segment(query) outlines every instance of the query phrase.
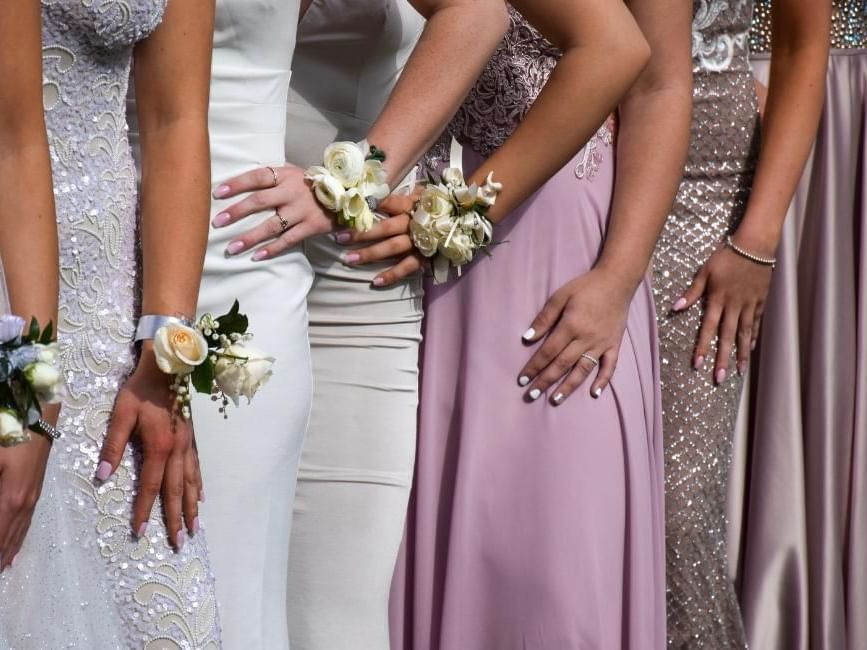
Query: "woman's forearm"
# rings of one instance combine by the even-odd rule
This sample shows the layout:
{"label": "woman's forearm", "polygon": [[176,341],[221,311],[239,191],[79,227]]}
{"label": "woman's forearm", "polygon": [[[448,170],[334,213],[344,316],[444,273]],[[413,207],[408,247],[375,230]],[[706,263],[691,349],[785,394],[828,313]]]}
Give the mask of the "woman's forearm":
{"label": "woman's forearm", "polygon": [[[489,215],[495,223],[514,209],[567,163],[579,151],[602,124],[638,76],[648,59],[649,53],[646,42],[627,9],[619,3],[597,3],[593,9],[571,10],[549,7],[537,0],[512,3],[521,11],[562,51],[563,55],[542,92],[520,125],[503,146],[488,159],[472,177],[472,182],[482,182],[491,171],[504,188]],[[577,34],[570,30],[573,20]],[[559,17],[567,23],[557,25]]]}
{"label": "woman's forearm", "polygon": [[210,204],[210,163],[207,118],[213,26],[213,2],[169,3],[163,22],[153,34],[136,48],[135,74],[142,161],[141,228],[143,263],[143,313],[194,316],[207,241]]}
{"label": "woman's forearm", "polygon": [[597,267],[607,269],[622,282],[629,298],[645,275],[659,234],[665,222],[681,180],[689,143],[692,104],[691,27],[692,5],[688,0],[632,0],[629,5],[649,42],[652,52],[651,60],[620,105],[616,151],[616,181],[608,230],[603,251]]}
{"label": "woman's forearm", "polygon": [[770,81],[762,126],[762,142],[751,195],[745,216],[735,235],[737,242],[757,254],[773,257],[779,242],[785,217],[813,143],[822,108],[829,51],[830,10],[824,1],[797,8],[801,13],[784,20],[775,14],[805,0],[790,0],[775,6]]}
{"label": "woman's forearm", "polygon": [[508,25],[508,16],[502,0],[413,0],[412,4],[428,19],[425,29],[382,113],[369,132],[369,141],[385,151],[388,156],[386,166],[391,184],[401,179],[429,148],[446,127],[502,39]]}
{"label": "woman's forearm", "polygon": [[47,140],[42,108],[42,73],[39,4],[23,0],[12,0],[0,13],[0,74],[4,81],[0,88],[0,188],[3,199],[0,209],[0,257],[3,263],[13,312],[27,319],[35,315],[43,324],[50,320],[56,323],[58,300],[58,241]]}

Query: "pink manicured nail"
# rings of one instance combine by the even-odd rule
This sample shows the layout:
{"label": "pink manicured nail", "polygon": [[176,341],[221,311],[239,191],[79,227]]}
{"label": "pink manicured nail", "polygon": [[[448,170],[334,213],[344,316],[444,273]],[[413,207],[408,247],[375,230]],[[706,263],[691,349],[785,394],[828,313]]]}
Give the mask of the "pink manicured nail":
{"label": "pink manicured nail", "polygon": [[11,567],[9,568],[14,568],[15,565],[17,560],[17,555],[13,557],[9,565]]}
{"label": "pink manicured nail", "polygon": [[220,185],[214,190],[213,195],[217,199],[225,197],[229,193],[231,189],[228,185]]}
{"label": "pink manicured nail", "polygon": [[342,231],[344,232],[339,232],[335,234],[335,239],[338,243],[343,244],[349,243],[353,235],[347,231]]}
{"label": "pink manicured nail", "polygon": [[702,368],[705,362],[705,357],[703,356],[699,356],[695,358],[694,363],[694,369],[698,370]]}
{"label": "pink manicured nail", "polygon": [[95,474],[96,478],[100,481],[105,481],[109,479],[112,473],[112,468],[111,464],[106,461],[101,461],[98,466]]}
{"label": "pink manicured nail", "polygon": [[747,371],[748,367],[748,365],[746,361],[742,361],[738,363],[738,373],[741,375],[745,375]]}
{"label": "pink manicured nail", "polygon": [[199,518],[198,516],[194,518],[192,525],[192,529],[191,533],[193,537],[194,536],[200,531],[200,523]]}
{"label": "pink manicured nail", "polygon": [[267,250],[260,250],[253,254],[251,259],[255,262],[263,261],[269,258],[269,254]]}
{"label": "pink manicured nail", "polygon": [[682,310],[686,307],[687,303],[686,298],[682,297],[676,301],[672,307],[673,311],[677,312]]}
{"label": "pink manicured nail", "polygon": [[719,369],[716,373],[715,378],[717,384],[722,384],[725,382],[727,375],[727,369]]}
{"label": "pink manicured nail", "polygon": [[140,526],[136,533],[137,538],[141,538],[145,536],[148,527],[148,523],[144,521]]}
{"label": "pink manicured nail", "polygon": [[351,264],[355,263],[359,261],[361,257],[358,253],[348,253],[344,255],[344,260],[347,264]]}
{"label": "pink manicured nail", "polygon": [[199,501],[202,503],[204,503],[206,499],[205,498],[205,493],[203,489],[201,489],[199,495]]}
{"label": "pink manicured nail", "polygon": [[373,285],[377,287],[381,287],[385,285],[385,281],[382,277],[378,277],[373,280]]}
{"label": "pink manicured nail", "polygon": [[214,217],[212,221],[212,225],[217,228],[223,227],[229,223],[231,218],[228,213],[223,212],[218,214]]}
{"label": "pink manicured nail", "polygon": [[235,255],[239,253],[244,250],[244,243],[240,241],[232,241],[227,247],[226,252],[230,255]]}
{"label": "pink manicured nail", "polygon": [[179,553],[183,548],[186,541],[186,535],[184,531],[180,530],[177,534],[175,539],[176,547]]}
{"label": "pink manicured nail", "polygon": [[564,401],[565,397],[563,393],[558,393],[553,397],[552,402],[555,405],[559,405]]}

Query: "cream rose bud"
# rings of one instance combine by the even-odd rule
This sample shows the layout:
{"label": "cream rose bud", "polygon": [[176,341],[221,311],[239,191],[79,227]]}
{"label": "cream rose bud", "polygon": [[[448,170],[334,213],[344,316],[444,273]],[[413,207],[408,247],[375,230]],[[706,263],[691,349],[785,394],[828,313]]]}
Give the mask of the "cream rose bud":
{"label": "cream rose bud", "polygon": [[39,361],[31,364],[24,369],[24,374],[28,381],[31,385],[40,401],[50,403],[57,401],[60,395],[60,391],[62,386],[62,379],[60,371],[52,364]]}
{"label": "cream rose bud", "polygon": [[478,186],[475,184],[461,187],[454,191],[455,198],[461,207],[465,209],[471,208],[475,205],[479,190]]}
{"label": "cream rose bud", "polygon": [[22,423],[14,412],[3,408],[0,412],[0,447],[10,447],[27,441],[29,437],[25,431]]}
{"label": "cream rose bud", "polygon": [[153,342],[157,365],[164,373],[174,375],[185,375],[190,373],[207,359],[208,353],[208,346],[204,337],[198,330],[179,323],[172,323],[162,327],[156,332]]}
{"label": "cream rose bud", "polygon": [[365,153],[358,144],[351,142],[339,142],[329,145],[326,149],[324,155],[324,165],[327,169],[346,189],[357,186],[361,182],[365,159]]}
{"label": "cream rose bud", "polygon": [[480,189],[478,194],[478,198],[480,202],[489,207],[494,205],[499,194],[502,191],[503,187],[502,183],[494,182],[493,179],[493,172],[490,172],[484,184]]}
{"label": "cream rose bud", "polygon": [[236,344],[227,348],[225,356],[220,356],[215,365],[215,379],[220,390],[237,405],[239,397],[244,396],[250,401],[259,389],[266,384],[272,374],[273,359],[257,349],[240,344]]}
{"label": "cream rose bud", "polygon": [[447,217],[451,215],[453,211],[453,206],[450,194],[447,188],[437,185],[427,185],[420,198],[420,207],[435,220],[443,217]]}
{"label": "cream rose bud", "polygon": [[442,175],[443,182],[449,185],[465,185],[464,175],[460,169],[456,168],[447,168]]}
{"label": "cream rose bud", "polygon": [[358,188],[353,188],[346,191],[343,196],[340,209],[348,219],[357,219],[365,210],[369,209],[366,198]]}
{"label": "cream rose bud", "polygon": [[55,364],[59,356],[59,346],[56,342],[47,345],[39,344],[35,345],[37,352],[37,359],[44,363]]}
{"label": "cream rose bud", "polygon": [[320,204],[328,210],[336,212],[341,209],[346,191],[340,181],[334,177],[329,175],[325,175],[314,181],[313,187],[315,195]]}
{"label": "cream rose bud", "polygon": [[461,266],[472,261],[473,257],[474,249],[473,243],[469,236],[461,232],[457,232],[452,237],[447,246],[441,246],[440,249],[444,256],[456,266]]}
{"label": "cream rose bud", "polygon": [[390,189],[387,183],[387,173],[381,161],[377,160],[368,160],[364,162],[361,184],[360,187],[362,193],[365,197],[369,196],[379,200],[385,199],[390,193]]}
{"label": "cream rose bud", "polygon": [[425,257],[431,257],[436,254],[438,248],[439,238],[426,227],[417,221],[413,220],[410,225],[410,232],[413,243],[417,250]]}
{"label": "cream rose bud", "polygon": [[373,212],[369,207],[365,205],[365,209],[355,220],[355,230],[359,232],[366,232],[372,229],[375,222],[375,216]]}

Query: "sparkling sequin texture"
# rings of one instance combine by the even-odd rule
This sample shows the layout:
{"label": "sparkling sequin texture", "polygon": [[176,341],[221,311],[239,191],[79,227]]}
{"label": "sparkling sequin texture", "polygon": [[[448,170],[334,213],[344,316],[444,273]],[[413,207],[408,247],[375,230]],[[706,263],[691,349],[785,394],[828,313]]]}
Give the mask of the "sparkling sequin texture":
{"label": "sparkling sequin texture", "polygon": [[[486,157],[498,150],[522,121],[544,87],[561,56],[561,52],[547,41],[517,10],[509,5],[510,25],[509,31],[450,124],[446,132],[426,155],[424,161],[426,169],[438,171],[448,164],[451,137]],[[613,142],[613,119],[600,128],[581,153],[575,172],[578,178],[592,180],[601,163],[604,149]]]}
{"label": "sparkling sequin texture", "polygon": [[[840,50],[867,49],[867,0],[833,0],[832,10],[831,48]],[[771,6],[772,0],[756,0],[750,38],[751,53],[770,53],[771,45]]]}
{"label": "sparkling sequin texture", "polygon": [[692,370],[692,357],[702,314],[701,303],[675,316],[670,310],[700,268],[743,216],[752,180],[758,144],[757,102],[748,57],[748,35],[752,4],[747,0],[694,0],[693,35],[694,106],[689,155],[682,184],[655,253],[653,268],[654,291],[659,323],[666,463],[668,616],[669,648],[744,648],[746,644],[739,608],[728,570],[726,539],[726,496],[732,453],[732,439],[742,382],[735,376],[719,387],[712,379],[713,350],[703,370]]}
{"label": "sparkling sequin texture", "polygon": [[117,391],[134,366],[133,336],[138,296],[135,173],[127,139],[126,98],[133,46],[156,28],[163,14],[166,0],[43,0],[44,100],[52,161],[60,245],[61,290],[59,324],[62,369],[68,385],[59,425],[65,436],[52,449],[43,492],[29,536],[14,568],[0,579],[0,646],[7,648],[217,648],[219,635],[213,583],[202,533],[189,540],[182,552],[175,554],[167,542],[159,502],[155,505],[146,537],[136,540],[129,530],[139,459],[129,448],[116,475],[100,486],[93,477]]}

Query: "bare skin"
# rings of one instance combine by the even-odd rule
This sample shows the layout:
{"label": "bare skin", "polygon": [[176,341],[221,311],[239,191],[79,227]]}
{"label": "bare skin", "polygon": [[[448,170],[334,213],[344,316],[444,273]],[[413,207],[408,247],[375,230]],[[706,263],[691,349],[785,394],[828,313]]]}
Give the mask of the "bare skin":
{"label": "bare skin", "polygon": [[[0,14],[0,75],[5,81],[0,87],[0,190],[5,198],[0,213],[0,249],[13,312],[25,318],[36,316],[43,325],[50,321],[57,322],[58,292],[58,249],[50,163],[42,107],[42,77],[40,5],[28,0],[8,0]],[[28,532],[35,507],[41,493],[45,469],[51,444],[44,436],[33,434],[30,442],[8,449],[0,449],[0,570],[4,570],[12,564]],[[44,418],[54,425],[58,419],[59,407],[44,407]]]}
{"label": "bare skin", "polygon": [[[143,165],[142,180],[143,313],[194,316],[207,238],[210,174],[207,118],[214,2],[169,3],[161,26],[136,48],[134,60],[137,101]],[[187,533],[194,535],[198,529],[198,506],[202,485],[192,426],[177,413],[169,378],[157,368],[151,342],[145,343],[135,372],[120,391],[100,459],[114,473],[129,442],[134,436],[141,442],[143,461],[131,525],[134,534],[143,534],[157,495],[161,495],[168,535],[178,551],[184,545]]]}
{"label": "bare skin", "polygon": [[[733,236],[733,241],[741,248],[761,257],[775,257],[788,207],[794,194],[812,145],[821,113],[829,49],[831,3],[827,0],[779,0],[772,7],[772,38],[771,80],[764,103],[761,146],[754,183],[744,219]],[[701,300],[705,300],[705,311],[693,357],[694,368],[702,370],[709,359],[713,338],[719,338],[716,356],[712,363],[715,382],[724,383],[736,371],[742,374],[746,371],[751,351],[756,345],[773,271],[742,257],[722,245],[698,272],[693,282],[673,306],[674,311],[683,311]],[[736,354],[736,368],[730,367],[733,350]]]}

